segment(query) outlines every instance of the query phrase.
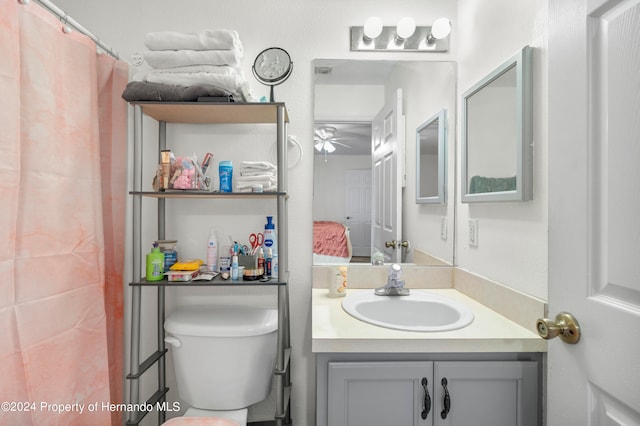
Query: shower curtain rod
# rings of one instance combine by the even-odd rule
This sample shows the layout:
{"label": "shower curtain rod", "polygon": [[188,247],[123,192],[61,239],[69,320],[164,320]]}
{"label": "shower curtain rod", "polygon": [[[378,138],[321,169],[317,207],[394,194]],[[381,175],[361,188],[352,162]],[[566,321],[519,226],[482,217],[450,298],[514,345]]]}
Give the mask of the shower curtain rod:
{"label": "shower curtain rod", "polygon": [[[39,4],[50,12],[59,17],[64,24],[72,27],[88,37],[95,42],[97,46],[116,59],[120,59],[118,54],[109,46],[104,43],[96,36],[73,19],[66,13],[48,0],[34,0]],[[20,0],[20,3],[24,4],[28,4],[30,0]]]}

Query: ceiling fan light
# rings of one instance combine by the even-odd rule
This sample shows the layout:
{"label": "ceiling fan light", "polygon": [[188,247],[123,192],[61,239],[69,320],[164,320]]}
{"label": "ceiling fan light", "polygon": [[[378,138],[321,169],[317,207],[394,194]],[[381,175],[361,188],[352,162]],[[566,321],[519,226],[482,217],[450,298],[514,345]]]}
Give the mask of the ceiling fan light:
{"label": "ceiling fan light", "polygon": [[324,145],[324,150],[328,153],[333,153],[336,149],[334,145],[329,142],[325,142]]}
{"label": "ceiling fan light", "polygon": [[322,152],[323,148],[324,142],[320,141],[320,142],[315,143],[314,147],[318,152]]}

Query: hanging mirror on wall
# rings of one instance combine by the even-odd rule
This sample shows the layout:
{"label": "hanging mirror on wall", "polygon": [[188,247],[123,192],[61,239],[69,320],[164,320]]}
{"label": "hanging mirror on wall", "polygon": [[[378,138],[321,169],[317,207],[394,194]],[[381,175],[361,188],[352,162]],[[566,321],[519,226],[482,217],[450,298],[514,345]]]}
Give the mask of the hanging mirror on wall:
{"label": "hanging mirror on wall", "polygon": [[[408,153],[404,166],[406,180],[402,194],[401,211],[403,240],[411,241],[408,249],[398,245],[404,256],[402,262],[423,265],[451,266],[454,261],[454,238],[446,233],[446,222],[451,229],[455,221],[455,203],[417,205],[415,200],[416,164],[412,158],[416,150],[416,130],[425,120],[443,110],[456,111],[456,64],[451,62],[332,59],[317,59],[313,61],[314,77],[314,177],[313,200],[314,240],[313,265],[321,265],[343,263],[371,263],[372,208],[374,185],[372,174],[372,123],[389,98],[401,87],[403,94],[404,126],[400,129],[404,152]],[[349,250],[325,249],[323,236],[335,231],[341,239],[347,229],[350,245]],[[447,182],[454,182],[455,158],[450,157],[442,172],[448,174]],[[330,153],[323,149],[325,142],[334,139],[350,148],[334,143]],[[336,129],[326,132],[326,125]],[[390,210],[398,206],[384,205]],[[321,228],[333,226],[332,230]]]}
{"label": "hanging mirror on wall", "polygon": [[462,103],[462,202],[528,201],[532,198],[532,49],[527,46],[464,93]]}
{"label": "hanging mirror on wall", "polygon": [[416,129],[416,204],[445,203],[447,195],[446,187],[447,183],[446,177],[447,153],[447,116],[446,109],[443,109],[427,120]]}

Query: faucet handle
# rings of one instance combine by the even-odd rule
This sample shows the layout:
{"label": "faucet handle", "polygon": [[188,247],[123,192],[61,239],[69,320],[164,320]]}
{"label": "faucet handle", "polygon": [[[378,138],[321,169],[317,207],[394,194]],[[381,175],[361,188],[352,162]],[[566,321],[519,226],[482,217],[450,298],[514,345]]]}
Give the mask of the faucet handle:
{"label": "faucet handle", "polygon": [[388,281],[395,281],[399,280],[402,274],[402,268],[399,264],[395,263],[389,267],[388,276]]}

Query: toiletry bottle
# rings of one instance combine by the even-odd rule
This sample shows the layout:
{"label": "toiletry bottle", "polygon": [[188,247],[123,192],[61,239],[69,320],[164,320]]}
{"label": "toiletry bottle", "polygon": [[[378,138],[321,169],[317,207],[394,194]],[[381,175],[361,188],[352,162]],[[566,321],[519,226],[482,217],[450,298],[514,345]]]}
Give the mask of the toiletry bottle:
{"label": "toiletry bottle", "polygon": [[231,268],[231,256],[232,250],[231,246],[227,245],[222,247],[219,258],[219,272],[229,272]]}
{"label": "toiletry bottle", "polygon": [[265,276],[265,262],[264,251],[262,247],[259,247],[257,257],[257,265],[258,269],[262,269],[262,275]]}
{"label": "toiletry bottle", "polygon": [[277,238],[275,229],[275,225],[272,221],[272,216],[267,216],[267,222],[264,229],[264,241],[263,246],[267,249],[271,249],[273,253],[277,253]]}
{"label": "toiletry bottle", "polygon": [[239,270],[238,257],[235,253],[232,257],[231,270],[231,279],[235,281],[240,279],[239,278]]}
{"label": "toiletry bottle", "polygon": [[278,277],[278,255],[275,251],[272,256],[272,258],[271,277],[277,279]]}
{"label": "toiletry bottle", "polygon": [[233,167],[231,161],[225,161],[227,160],[219,162],[219,170],[220,192],[233,192],[232,185]]}
{"label": "toiletry bottle", "polygon": [[161,171],[162,179],[160,189],[162,191],[169,189],[169,183],[171,172],[171,157],[172,153],[171,150],[161,150]]}
{"label": "toiletry bottle", "polygon": [[217,272],[218,270],[217,259],[218,261],[218,244],[217,233],[215,229],[211,227],[207,245],[207,269],[213,272]]}
{"label": "toiletry bottle", "polygon": [[146,281],[159,281],[163,279],[164,275],[164,254],[160,250],[157,243],[154,243],[152,251],[146,255]]}
{"label": "toiletry bottle", "polygon": [[271,277],[272,275],[272,257],[273,255],[272,248],[268,248],[266,257],[265,262],[265,276],[267,277]]}

